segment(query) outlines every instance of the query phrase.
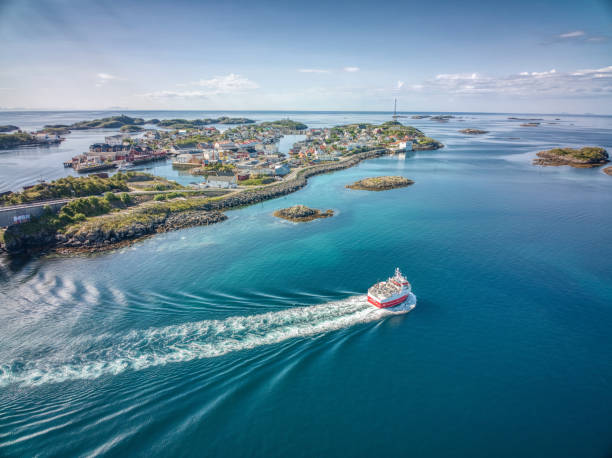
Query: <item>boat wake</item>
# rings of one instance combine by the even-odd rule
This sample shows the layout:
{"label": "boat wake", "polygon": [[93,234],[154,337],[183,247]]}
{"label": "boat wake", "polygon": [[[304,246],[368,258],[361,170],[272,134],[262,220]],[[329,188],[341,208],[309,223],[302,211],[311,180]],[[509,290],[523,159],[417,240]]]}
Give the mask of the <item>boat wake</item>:
{"label": "boat wake", "polygon": [[231,317],[223,320],[208,320],[134,331],[108,339],[101,339],[108,345],[89,345],[82,351],[74,351],[69,358],[48,356],[35,360],[18,360],[0,364],[0,386],[14,384],[29,386],[83,379],[93,379],[107,375],[116,375],[128,370],[141,370],[156,366],[205,358],[212,358],[235,352],[278,343],[289,339],[312,336],[352,326],[361,323],[371,322],[393,314],[395,312],[373,307],[367,303],[365,296],[356,296],[341,301],[256,315]]}

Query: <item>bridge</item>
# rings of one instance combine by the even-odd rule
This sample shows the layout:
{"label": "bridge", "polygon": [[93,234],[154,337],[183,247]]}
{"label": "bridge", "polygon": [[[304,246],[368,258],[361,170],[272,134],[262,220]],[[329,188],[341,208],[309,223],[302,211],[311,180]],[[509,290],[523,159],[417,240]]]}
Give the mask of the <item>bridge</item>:
{"label": "bridge", "polygon": [[[77,198],[66,198],[60,199],[41,201],[9,206],[0,206],[0,227],[4,227],[29,221],[42,215],[46,207],[50,208],[53,212],[58,212],[64,205]],[[131,191],[127,194],[134,195],[151,195],[178,192],[186,194],[196,194],[204,196],[213,197],[225,194],[228,191],[221,189],[180,189],[176,190],[150,191]]]}
{"label": "bridge", "polygon": [[22,222],[26,222],[33,218],[41,216],[44,212],[46,207],[48,207],[53,211],[57,211],[73,199],[67,198],[65,199],[60,199],[37,202],[23,204],[17,205],[0,207],[0,227],[5,227]]}

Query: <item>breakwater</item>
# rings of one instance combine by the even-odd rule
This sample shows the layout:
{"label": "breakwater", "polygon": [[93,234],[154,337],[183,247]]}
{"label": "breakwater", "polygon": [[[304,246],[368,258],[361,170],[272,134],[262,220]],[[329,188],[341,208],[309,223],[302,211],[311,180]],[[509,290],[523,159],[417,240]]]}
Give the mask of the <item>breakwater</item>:
{"label": "breakwater", "polygon": [[356,154],[340,161],[310,166],[294,172],[282,182],[272,184],[255,189],[238,192],[219,198],[207,199],[200,204],[191,207],[187,210],[168,211],[146,214],[146,218],[134,219],[126,217],[127,222],[110,228],[104,226],[105,216],[99,217],[99,225],[89,223],[81,228],[64,233],[41,229],[34,233],[21,230],[21,226],[10,226],[5,234],[4,250],[13,253],[36,249],[58,249],[69,252],[76,251],[94,252],[112,249],[154,234],[195,226],[212,224],[223,221],[228,218],[221,211],[233,209],[254,204],[292,193],[304,187],[309,177],[352,167],[364,160],[382,156],[390,152],[385,149],[376,149]]}

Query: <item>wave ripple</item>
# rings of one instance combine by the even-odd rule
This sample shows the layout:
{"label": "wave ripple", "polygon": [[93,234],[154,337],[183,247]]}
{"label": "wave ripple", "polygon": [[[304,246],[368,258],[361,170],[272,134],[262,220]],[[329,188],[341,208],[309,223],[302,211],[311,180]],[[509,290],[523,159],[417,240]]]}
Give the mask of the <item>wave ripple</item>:
{"label": "wave ripple", "polygon": [[220,320],[207,320],[163,327],[132,331],[124,335],[114,336],[107,347],[89,349],[81,353],[76,352],[68,359],[59,360],[49,357],[31,361],[15,360],[9,363],[0,365],[0,386],[15,384],[29,386],[83,379],[93,379],[106,375],[115,375],[128,370],[142,370],[150,367],[205,358],[212,358],[239,351],[277,343],[294,338],[311,336],[352,326],[356,324],[375,321],[394,312],[377,309],[368,304],[365,296],[355,296],[344,300],[318,305],[248,316],[238,316]]}

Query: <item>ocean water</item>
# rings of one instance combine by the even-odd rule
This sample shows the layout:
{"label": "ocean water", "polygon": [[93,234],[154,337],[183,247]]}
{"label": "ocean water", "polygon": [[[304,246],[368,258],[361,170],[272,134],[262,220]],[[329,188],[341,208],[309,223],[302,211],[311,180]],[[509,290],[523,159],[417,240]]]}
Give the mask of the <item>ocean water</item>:
{"label": "ocean water", "polygon": [[[600,145],[612,150],[612,117],[549,115],[539,128],[523,128],[503,114],[463,114],[447,123],[402,119],[445,143],[445,149],[368,160],[353,168],[312,178],[306,188],[287,196],[228,213],[229,219],[221,224],[161,234],[121,250],[93,256],[0,259],[0,456],[407,456],[502,456],[604,457],[612,453],[612,179],[599,169],[543,168],[530,165],[536,151],[554,146]],[[49,178],[66,173],[60,164],[66,154],[105,132],[73,133],[61,147],[0,153],[0,179],[10,189],[42,174]],[[367,306],[364,293],[371,284],[389,276],[398,265],[410,280],[419,303],[410,314],[396,315]],[[385,113],[240,113],[260,120],[289,116],[313,126],[389,119]],[[100,112],[0,114],[0,120],[26,127],[97,117]],[[377,193],[348,190],[345,185],[362,177],[393,174],[416,180],[412,187]],[[272,217],[273,210],[299,203],[336,212],[336,216],[299,225]],[[491,133],[476,138],[457,133],[463,127],[485,128]],[[147,117],[196,117],[202,113],[138,113]],[[21,161],[32,162],[31,170],[22,172]]]}

